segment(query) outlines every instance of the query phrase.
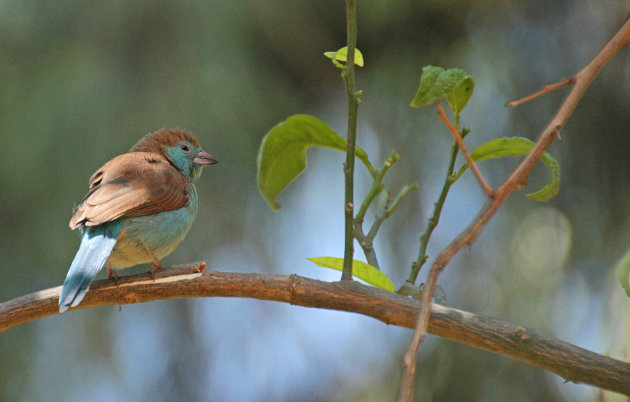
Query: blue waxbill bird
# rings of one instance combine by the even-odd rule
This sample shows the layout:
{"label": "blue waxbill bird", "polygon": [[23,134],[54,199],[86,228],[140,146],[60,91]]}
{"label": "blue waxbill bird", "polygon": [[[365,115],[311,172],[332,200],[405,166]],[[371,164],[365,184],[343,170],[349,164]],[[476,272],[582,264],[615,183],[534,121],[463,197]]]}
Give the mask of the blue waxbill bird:
{"label": "blue waxbill bird", "polygon": [[116,270],[151,261],[151,273],[160,268],[160,260],[174,251],[190,229],[197,210],[197,195],[194,183],[201,173],[202,167],[217,163],[213,157],[202,149],[196,138],[189,131],[163,129],[147,135],[135,144],[129,152],[116,157],[105,164],[93,174],[89,181],[90,189],[76,209],[69,223],[71,229],[79,228],[83,232],[80,246],[66,277],[59,300],[59,311],[63,312],[72,307],[76,307],[83,299],[93,278],[107,264],[108,276],[117,278]]}

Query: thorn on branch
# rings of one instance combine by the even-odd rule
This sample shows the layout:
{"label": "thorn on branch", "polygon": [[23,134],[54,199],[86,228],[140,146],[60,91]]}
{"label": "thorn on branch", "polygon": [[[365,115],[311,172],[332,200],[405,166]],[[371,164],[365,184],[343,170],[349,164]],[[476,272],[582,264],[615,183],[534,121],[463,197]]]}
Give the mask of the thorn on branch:
{"label": "thorn on branch", "polygon": [[531,338],[526,329],[520,326],[516,328],[516,329],[514,332],[515,337],[519,340],[522,341],[526,341]]}

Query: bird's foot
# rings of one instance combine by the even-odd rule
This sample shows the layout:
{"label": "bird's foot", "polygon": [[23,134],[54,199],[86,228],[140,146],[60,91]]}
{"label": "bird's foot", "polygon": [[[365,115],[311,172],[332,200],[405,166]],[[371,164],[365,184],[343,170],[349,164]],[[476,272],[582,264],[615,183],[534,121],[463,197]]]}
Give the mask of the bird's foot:
{"label": "bird's foot", "polygon": [[160,269],[162,268],[160,261],[154,258],[154,261],[149,270],[150,273],[153,280],[155,281],[155,272]]}
{"label": "bird's foot", "polygon": [[107,267],[108,278],[113,279],[117,287],[118,286],[119,286],[118,280],[118,276],[117,272],[113,270],[110,264],[108,262]]}
{"label": "bird's foot", "polygon": [[[118,279],[118,275],[116,271],[112,269],[111,265],[108,261],[107,268],[107,270],[108,278],[113,279],[117,287],[119,287]],[[123,311],[122,310],[122,305],[119,305],[119,312]]]}

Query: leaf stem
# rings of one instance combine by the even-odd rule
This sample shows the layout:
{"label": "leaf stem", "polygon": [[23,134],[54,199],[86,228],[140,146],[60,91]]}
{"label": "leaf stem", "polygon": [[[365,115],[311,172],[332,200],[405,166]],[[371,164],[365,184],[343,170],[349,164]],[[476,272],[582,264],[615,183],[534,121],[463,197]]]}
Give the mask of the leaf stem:
{"label": "leaf stem", "polygon": [[367,154],[360,154],[356,156],[364,163],[364,165],[372,177],[376,177],[377,171],[371,164],[367,156]]}
{"label": "leaf stem", "polygon": [[356,0],[346,0],[347,22],[347,39],[348,43],[347,60],[344,70],[342,74],[345,83],[348,108],[348,120],[346,161],[344,165],[345,185],[345,201],[344,205],[345,221],[345,242],[344,261],[342,275],[342,280],[352,280],[352,270],[354,231],[354,212],[353,197],[354,185],[353,181],[354,177],[354,166],[356,139],[358,106],[359,102],[355,87],[355,70],[354,59],[357,36],[357,25]]}

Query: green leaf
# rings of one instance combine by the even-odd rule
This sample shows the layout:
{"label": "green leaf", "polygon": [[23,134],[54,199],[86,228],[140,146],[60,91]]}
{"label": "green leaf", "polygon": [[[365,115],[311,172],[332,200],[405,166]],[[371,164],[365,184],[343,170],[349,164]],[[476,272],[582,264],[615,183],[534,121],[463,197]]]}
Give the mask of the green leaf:
{"label": "green leaf", "polygon": [[432,103],[441,96],[435,88],[438,78],[445,70],[441,67],[429,66],[424,66],[422,73],[418,90],[414,98],[411,103],[411,107],[418,107]]}
{"label": "green leaf", "polygon": [[[471,154],[472,157],[476,162],[501,157],[526,155],[534,148],[535,143],[526,138],[520,137],[505,137],[496,139],[490,141],[477,147]],[[530,198],[537,201],[547,201],[555,196],[559,192],[560,174],[560,170],[558,162],[546,151],[541,158],[542,162],[547,166],[552,176],[552,182],[544,187],[540,190],[526,195]],[[459,170],[454,180],[456,181],[464,172],[468,168],[468,164],[464,164]]]}
{"label": "green leaf", "polygon": [[[258,166],[257,181],[259,189],[265,199],[274,210],[280,209],[280,205],[275,202],[277,197],[306,167],[306,152],[309,147],[316,146],[335,149],[345,152],[347,147],[347,142],[326,124],[314,116],[299,114],[293,116],[273,127],[263,139],[258,154]],[[356,146],[356,155],[366,166],[371,174],[373,169],[364,150]]]}
{"label": "green leaf", "polygon": [[414,98],[411,103],[411,107],[418,107],[432,103],[441,98],[445,98],[453,112],[458,113],[463,110],[472,95],[474,88],[474,81],[473,77],[462,69],[456,68],[445,70],[441,67],[427,66],[423,68],[418,90]]}
{"label": "green leaf", "polygon": [[[391,292],[395,292],[394,286],[390,279],[382,272],[368,264],[357,260],[353,260],[353,276],[362,280],[371,285]],[[306,259],[321,267],[324,267],[342,271],[343,267],[343,258],[327,257],[314,257]]]}
{"label": "green leaf", "polygon": [[620,260],[615,269],[617,278],[619,281],[627,296],[630,297],[630,248],[621,260]]}
{"label": "green leaf", "polygon": [[[325,52],[324,55],[332,60],[336,61],[347,62],[347,46],[342,48],[335,52],[333,51]],[[359,50],[355,48],[354,62],[357,66],[362,67],[364,66],[364,59],[362,54]]]}
{"label": "green leaf", "polygon": [[469,75],[463,79],[463,80],[455,89],[451,91],[446,95],[446,99],[451,109],[455,113],[460,113],[464,109],[473,93],[475,84],[472,76]]}

